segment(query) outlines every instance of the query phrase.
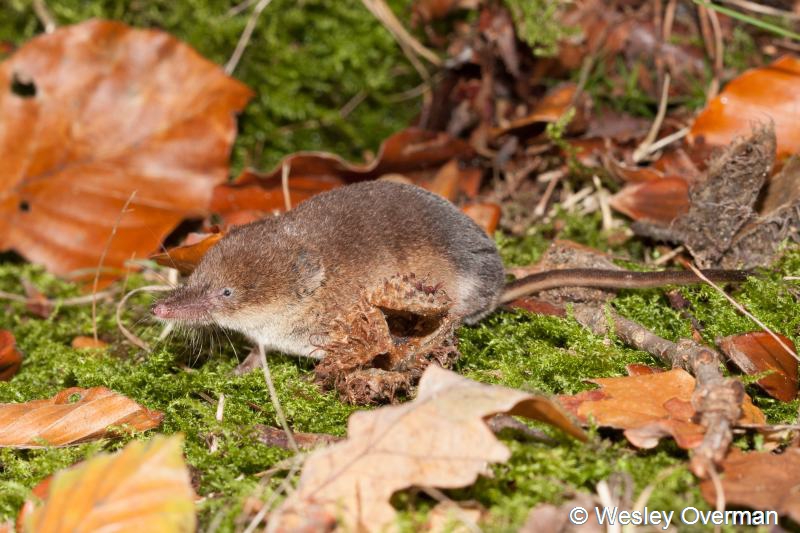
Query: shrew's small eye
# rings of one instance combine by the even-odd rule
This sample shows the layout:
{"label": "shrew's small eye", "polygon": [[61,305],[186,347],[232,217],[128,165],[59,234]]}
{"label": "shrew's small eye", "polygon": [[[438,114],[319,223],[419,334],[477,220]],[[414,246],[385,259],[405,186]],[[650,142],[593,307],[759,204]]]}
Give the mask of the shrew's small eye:
{"label": "shrew's small eye", "polygon": [[221,293],[223,297],[228,297],[232,296],[233,292],[234,291],[230,288],[224,288]]}

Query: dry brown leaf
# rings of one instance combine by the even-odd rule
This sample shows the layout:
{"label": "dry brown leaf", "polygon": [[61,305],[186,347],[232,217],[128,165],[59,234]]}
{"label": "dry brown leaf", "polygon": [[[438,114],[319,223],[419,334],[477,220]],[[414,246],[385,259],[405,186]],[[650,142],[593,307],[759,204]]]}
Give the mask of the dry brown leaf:
{"label": "dry brown leaf", "polygon": [[271,518],[278,521],[278,529],[287,531],[302,527],[308,515],[322,514],[342,519],[345,527],[379,531],[394,520],[396,512],[388,501],[394,492],[416,485],[449,488],[463,487],[473,483],[479,474],[488,474],[487,464],[506,461],[510,455],[509,449],[495,438],[485,421],[486,417],[499,413],[521,416],[550,423],[578,438],[585,439],[585,435],[556,404],[544,397],[502,387],[481,384],[435,366],[429,366],[422,377],[417,398],[409,403],[353,414],[348,421],[348,440],[313,453],[306,461],[297,489]]}
{"label": "dry brown leaf", "polygon": [[[693,422],[695,411],[691,403],[696,379],[683,369],[673,369],[665,372],[615,378],[601,378],[589,380],[602,388],[559,398],[565,408],[583,421],[588,421],[590,417],[599,425],[625,430],[624,434],[633,445],[643,448],[654,448],[662,436],[672,436],[680,447],[687,449],[694,448],[702,442],[704,431],[702,426]],[[740,423],[761,424],[766,422],[762,412],[752,404],[749,397],[745,396],[742,405],[743,414]]]}
{"label": "dry brown leaf", "polygon": [[[213,187],[227,179],[229,151],[236,133],[234,114],[242,109],[253,93],[177,39],[159,30],[134,29],[117,22],[93,20],[35,37],[0,66],[0,249],[12,249],[58,274],[96,267],[116,221],[122,217],[105,259],[105,267],[120,267],[133,256],[143,257],[156,249],[165,236],[185,217],[206,215]],[[31,95],[15,94],[13,80],[28,85]],[[135,190],[128,211],[121,215],[122,208]]]}
{"label": "dry brown leaf", "polygon": [[[756,374],[770,370],[771,374],[760,379],[756,383],[771,396],[783,401],[791,401],[796,398],[798,391],[798,364],[793,355],[789,352],[770,334],[764,331],[757,331],[749,333],[729,336],[716,340],[717,344],[723,352],[743,371],[748,374]],[[787,337],[778,335],[784,344],[794,350],[794,343]]]}
{"label": "dry brown leaf", "polygon": [[190,475],[182,456],[182,436],[157,436],[149,441],[133,441],[116,454],[101,454],[54,475],[41,504],[28,504],[21,522],[24,532],[45,533],[67,531],[106,531],[140,533],[195,532],[196,521]]}
{"label": "dry brown leaf", "polygon": [[75,387],[63,390],[50,399],[13,404],[0,404],[0,447],[23,448],[37,448],[66,446],[114,435],[123,432],[141,432],[158,426],[164,417],[162,413],[145,408],[128,398],[103,387],[84,389]]}
{"label": "dry brown leaf", "polygon": [[224,216],[239,211],[258,211],[266,214],[284,210],[285,205],[282,187],[282,169],[284,165],[289,167],[289,185],[291,201],[293,206],[316,194],[345,184],[377,178],[386,174],[398,173],[407,176],[415,183],[423,185],[431,179],[443,164],[457,157],[470,155],[471,150],[465,142],[445,134],[413,128],[409,128],[393,135],[385,140],[375,160],[366,164],[352,164],[335,155],[321,152],[300,152],[286,157],[272,170],[266,173],[247,170],[231,183],[216,187],[211,205],[211,210]]}
{"label": "dry brown leaf", "polygon": [[[790,447],[781,454],[766,452],[743,453],[734,448],[721,465],[723,470],[722,487],[727,505],[743,506],[765,511],[774,510],[779,514],[791,517],[794,521],[800,523],[800,449]],[[711,480],[704,480],[700,487],[704,498],[713,506],[716,501],[716,490]]]}
{"label": "dry brown leaf", "polygon": [[689,211],[689,185],[684,179],[676,177],[652,179],[627,185],[609,199],[611,207],[635,220],[642,220],[664,224],[668,224],[677,217]]}
{"label": "dry brown leaf", "polygon": [[706,108],[697,118],[692,126],[689,138],[690,142],[718,146],[726,146],[739,137],[749,135],[755,125],[770,122],[774,124],[777,141],[777,153],[779,157],[790,155],[800,152],[800,112],[798,107],[800,90],[800,60],[792,56],[784,56],[768,66],[747,71],[729,83],[718,97],[713,99]]}
{"label": "dry brown leaf", "polygon": [[485,202],[477,204],[471,204],[463,207],[462,211],[481,227],[490,236],[494,234],[500,219],[502,210],[498,204],[491,202]]}
{"label": "dry brown leaf", "polygon": [[196,267],[206,252],[220,240],[224,236],[224,232],[221,231],[216,233],[206,234],[198,238],[193,239],[182,245],[169,249],[162,253],[155,254],[149,257],[160,265],[177,269],[182,275],[189,275]]}
{"label": "dry brown leaf", "polygon": [[16,345],[16,341],[14,336],[9,330],[0,330],[0,381],[9,381],[20,369],[22,362],[22,355]]}

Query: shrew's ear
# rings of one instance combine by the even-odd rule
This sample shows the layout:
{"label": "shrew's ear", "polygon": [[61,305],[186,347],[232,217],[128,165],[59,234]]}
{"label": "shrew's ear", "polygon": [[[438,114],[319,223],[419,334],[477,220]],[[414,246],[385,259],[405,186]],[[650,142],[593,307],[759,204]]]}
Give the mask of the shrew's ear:
{"label": "shrew's ear", "polygon": [[298,276],[301,296],[307,296],[315,292],[325,281],[325,274],[324,267],[318,255],[312,251],[307,249],[302,249],[298,254],[295,262],[294,269]]}

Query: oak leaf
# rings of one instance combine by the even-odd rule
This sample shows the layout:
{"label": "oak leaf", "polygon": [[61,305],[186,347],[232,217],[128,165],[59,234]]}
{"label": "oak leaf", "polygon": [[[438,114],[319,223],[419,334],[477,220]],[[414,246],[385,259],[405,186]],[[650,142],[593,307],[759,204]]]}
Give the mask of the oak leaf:
{"label": "oak leaf", "polygon": [[60,531],[109,531],[138,533],[142,532],[155,533],[191,532],[195,530],[196,522],[190,476],[181,452],[182,438],[158,436],[147,442],[133,441],[116,454],[102,454],[55,474],[49,484],[41,504],[27,503],[20,521],[24,532],[46,533]]}
{"label": "oak leaf", "polygon": [[145,408],[128,398],[103,387],[84,389],[75,387],[63,390],[50,399],[29,401],[25,403],[0,404],[0,447],[28,448],[58,447],[76,444],[113,435],[121,430],[140,432],[159,426],[163,418],[163,413]]}
{"label": "oak leaf", "polygon": [[523,416],[553,424],[575,437],[585,440],[585,435],[556,404],[545,397],[512,389],[478,383],[431,364],[420,379],[418,397],[412,402],[354,414],[349,418],[347,440],[313,453],[306,461],[297,489],[271,517],[278,522],[278,530],[293,531],[303,526],[309,517],[329,516],[340,519],[346,528],[379,531],[392,522],[396,514],[389,501],[394,492],[416,485],[449,488],[463,487],[474,482],[480,474],[489,474],[488,464],[506,461],[510,456],[510,450],[496,438],[485,422],[485,418],[498,413]]}
{"label": "oak leaf", "polygon": [[[690,449],[699,445],[703,440],[704,428],[693,421],[695,410],[692,404],[692,396],[695,389],[695,378],[683,369],[674,369],[664,372],[614,378],[601,378],[589,380],[602,388],[559,398],[565,408],[583,421],[588,421],[590,417],[599,425],[623,430],[627,439],[638,448],[654,448],[662,436],[672,436],[681,448]],[[742,403],[743,414],[740,423],[764,424],[765,420],[763,413],[751,403],[750,398],[746,396]]]}
{"label": "oak leaf", "polygon": [[0,381],[9,381],[19,370],[22,363],[22,355],[16,345],[16,341],[14,336],[9,330],[0,330]]}
{"label": "oak leaf", "polygon": [[[119,223],[105,258],[104,267],[121,267],[129,258],[149,254],[183,218],[206,215],[214,186],[227,179],[229,152],[236,133],[234,114],[242,109],[253,93],[182,42],[159,30],[134,29],[117,22],[94,20],[62,28],[31,40],[0,65],[0,250],[11,249],[59,274],[96,267],[118,219]],[[130,208],[122,214],[122,208],[130,198]]]}
{"label": "oak leaf", "polygon": [[[734,448],[721,465],[723,472],[721,483],[726,503],[730,505],[743,506],[761,510],[775,510],[781,515],[789,516],[796,522],[800,523],[800,448],[788,448],[781,455],[768,452],[759,452],[743,453]],[[712,480],[702,481],[700,488],[705,499],[714,506],[716,502],[716,491]]]}

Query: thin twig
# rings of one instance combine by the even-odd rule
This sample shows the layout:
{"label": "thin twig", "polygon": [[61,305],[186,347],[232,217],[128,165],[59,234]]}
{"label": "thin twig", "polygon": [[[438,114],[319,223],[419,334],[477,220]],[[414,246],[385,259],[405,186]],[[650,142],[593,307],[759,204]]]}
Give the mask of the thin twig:
{"label": "thin twig", "polygon": [[533,216],[537,219],[542,217],[546,213],[546,209],[554,191],[556,186],[563,177],[566,176],[566,170],[562,168],[550,172],[550,178],[543,194],[533,211]]}
{"label": "thin twig", "polygon": [[225,74],[231,75],[236,68],[245,50],[249,43],[261,12],[270,4],[272,0],[260,0],[255,7],[248,20],[241,36],[231,57],[224,67]]}
{"label": "thin twig", "polygon": [[654,121],[646,137],[633,153],[632,156],[633,161],[637,163],[643,161],[649,152],[649,148],[655,141],[659,132],[666,114],[668,103],[669,90],[671,78],[668,72],[665,75],[658,111]]}
{"label": "thin twig", "polygon": [[785,350],[797,360],[800,361],[800,358],[794,350],[790,347],[776,334],[760,320],[747,310],[746,308],[731,297],[717,285],[706,277],[694,264],[687,262],[687,266],[701,279],[715,290],[726,299],[738,310],[757,324],[766,332]]}
{"label": "thin twig", "polygon": [[707,91],[706,102],[709,103],[712,99],[716,97],[719,92],[720,84],[720,79],[722,75],[724,66],[724,45],[722,31],[717,12],[712,9],[707,9],[706,13],[711,24],[712,32],[714,39],[714,74]]}
{"label": "thin twig", "polygon": [[51,33],[58,27],[44,0],[33,0],[33,8],[36,15],[44,27],[45,33]]}
{"label": "thin twig", "polygon": [[[124,204],[112,228],[103,250],[99,259],[93,282],[92,294],[96,294],[98,287],[101,269],[114,237],[121,221],[129,206],[138,191],[133,190]],[[97,314],[96,313],[96,297],[92,301],[92,325],[94,342],[98,342]]]}
{"label": "thin twig", "polygon": [[285,210],[287,212],[291,210],[292,206],[289,185],[290,164],[288,162],[284,162],[282,166],[281,180],[282,188]]}
{"label": "thin twig", "polygon": [[140,292],[149,291],[164,292],[173,290],[173,287],[162,285],[149,285],[134,289],[125,294],[118,304],[117,306],[115,315],[118,327],[120,331],[130,342],[146,351],[150,352],[150,346],[144,341],[132,333],[122,324],[121,315],[125,304],[130,297]]}
{"label": "thin twig", "polygon": [[423,45],[407,31],[388,6],[384,0],[361,0],[365,6],[381,22],[399,43],[410,48],[415,54],[425,59],[432,64],[438,67],[442,66],[442,60],[432,51]]}
{"label": "thin twig", "polygon": [[672,250],[664,255],[653,261],[653,264],[658,266],[663,265],[682,253],[685,249],[683,245],[681,245]]}
{"label": "thin twig", "polygon": [[690,131],[690,127],[685,127],[658,140],[651,144],[647,150],[645,155],[649,155],[656,152],[677,141],[685,137]]}
{"label": "thin twig", "polygon": [[266,357],[265,348],[263,344],[259,343],[258,348],[263,374],[269,391],[270,397],[276,412],[276,418],[286,434],[287,440],[291,449],[295,453],[299,453],[299,448],[289,427],[287,420],[276,391]]}

